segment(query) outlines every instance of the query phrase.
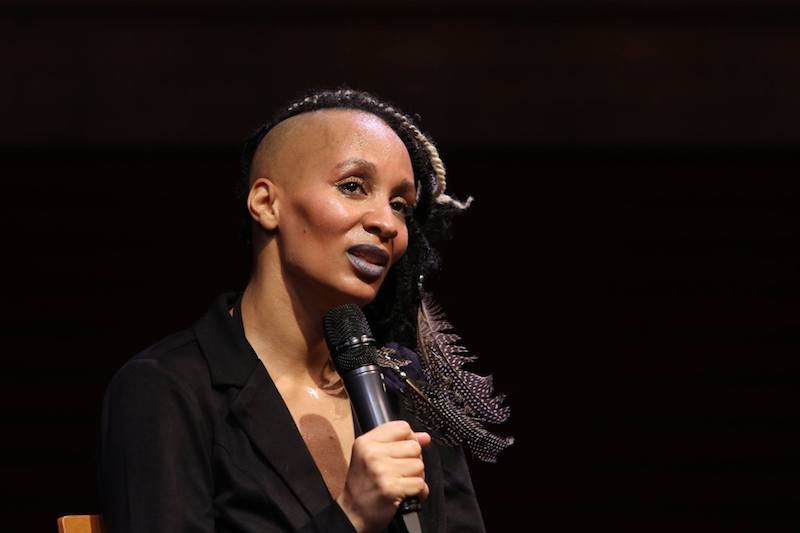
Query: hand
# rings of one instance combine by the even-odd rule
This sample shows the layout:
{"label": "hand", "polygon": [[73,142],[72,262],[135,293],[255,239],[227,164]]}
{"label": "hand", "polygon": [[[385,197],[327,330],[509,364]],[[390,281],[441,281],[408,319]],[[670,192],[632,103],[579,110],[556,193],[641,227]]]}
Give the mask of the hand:
{"label": "hand", "polygon": [[381,530],[389,523],[404,499],[415,496],[424,501],[428,497],[429,489],[424,479],[424,467],[421,450],[431,442],[430,434],[423,432],[414,432],[406,421],[398,420],[384,423],[354,440],[350,464],[344,488],[337,501],[355,528],[360,533],[370,533]]}

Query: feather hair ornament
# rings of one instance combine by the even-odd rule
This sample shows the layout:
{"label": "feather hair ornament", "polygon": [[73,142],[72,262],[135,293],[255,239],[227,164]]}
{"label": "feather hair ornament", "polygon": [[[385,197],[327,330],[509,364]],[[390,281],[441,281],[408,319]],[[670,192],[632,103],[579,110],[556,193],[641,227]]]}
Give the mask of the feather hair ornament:
{"label": "feather hair ornament", "polygon": [[433,438],[448,446],[465,445],[474,458],[487,462],[496,462],[499,453],[514,442],[513,437],[502,437],[489,432],[482,424],[499,424],[506,421],[510,414],[510,407],[502,405],[506,395],[493,395],[492,376],[481,376],[463,369],[463,364],[477,360],[459,343],[460,337],[454,333],[442,310],[427,293],[423,292],[417,319],[417,353],[396,343],[389,343],[378,351],[378,364],[385,369],[384,376],[387,386],[399,394],[403,403],[431,432]]}

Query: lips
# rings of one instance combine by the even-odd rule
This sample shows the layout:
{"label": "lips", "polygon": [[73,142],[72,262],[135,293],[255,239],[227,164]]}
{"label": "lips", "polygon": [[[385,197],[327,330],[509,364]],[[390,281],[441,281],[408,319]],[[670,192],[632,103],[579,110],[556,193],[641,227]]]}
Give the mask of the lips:
{"label": "lips", "polygon": [[377,246],[363,244],[354,246],[348,249],[346,254],[356,273],[364,280],[370,283],[379,281],[385,273],[389,259],[389,254]]}
{"label": "lips", "polygon": [[387,265],[390,258],[388,253],[382,249],[376,246],[364,244],[360,244],[352,247],[347,250],[348,253],[375,265],[383,267]]}

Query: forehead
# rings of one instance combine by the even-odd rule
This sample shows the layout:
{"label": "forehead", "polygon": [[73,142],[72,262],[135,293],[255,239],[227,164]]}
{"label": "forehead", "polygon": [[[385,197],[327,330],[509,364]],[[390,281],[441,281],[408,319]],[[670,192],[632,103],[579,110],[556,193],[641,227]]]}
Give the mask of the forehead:
{"label": "forehead", "polygon": [[268,177],[290,187],[299,183],[304,176],[319,176],[333,173],[339,164],[348,160],[362,159],[373,164],[380,170],[386,171],[388,177],[414,182],[413,168],[407,148],[397,134],[380,117],[364,111],[348,109],[325,109],[304,113],[288,118],[272,128],[262,141],[255,155],[251,171],[251,182],[260,177]]}

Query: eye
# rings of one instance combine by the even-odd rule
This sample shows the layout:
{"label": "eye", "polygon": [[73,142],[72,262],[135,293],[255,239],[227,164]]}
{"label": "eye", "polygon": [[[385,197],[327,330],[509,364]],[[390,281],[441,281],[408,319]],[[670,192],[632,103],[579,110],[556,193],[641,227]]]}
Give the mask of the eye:
{"label": "eye", "polygon": [[395,200],[390,204],[394,210],[406,218],[410,216],[413,212],[413,208],[404,201]]}
{"label": "eye", "polygon": [[365,193],[366,192],[360,180],[354,178],[347,181],[341,182],[336,187],[348,194],[352,194],[360,191]]}

